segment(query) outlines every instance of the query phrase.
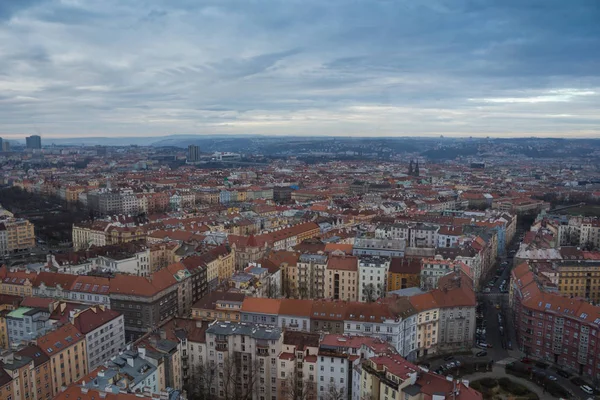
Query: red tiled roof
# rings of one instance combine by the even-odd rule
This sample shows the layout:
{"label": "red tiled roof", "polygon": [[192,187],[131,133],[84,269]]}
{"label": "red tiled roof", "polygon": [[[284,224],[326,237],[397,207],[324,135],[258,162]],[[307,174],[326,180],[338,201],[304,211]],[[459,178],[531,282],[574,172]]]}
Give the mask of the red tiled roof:
{"label": "red tiled roof", "polygon": [[84,339],[84,337],[72,323],[68,323],[49,333],[37,339],[37,345],[41,348],[44,353],[50,357],[55,354],[60,352]]}
{"label": "red tiled roof", "polygon": [[119,317],[122,313],[109,309],[103,309],[98,306],[94,306],[78,314],[74,319],[73,325],[83,334],[86,334]]}

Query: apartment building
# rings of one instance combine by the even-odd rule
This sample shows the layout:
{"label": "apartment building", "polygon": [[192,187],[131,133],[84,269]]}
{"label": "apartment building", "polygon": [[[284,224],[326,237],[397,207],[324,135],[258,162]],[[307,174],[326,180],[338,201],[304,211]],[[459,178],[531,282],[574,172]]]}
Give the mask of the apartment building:
{"label": "apartment building", "polygon": [[328,259],[325,274],[325,298],[338,299],[349,301],[358,301],[358,285],[359,281],[358,270],[358,258],[354,256],[338,255],[331,255]]}
{"label": "apartment building", "polygon": [[87,360],[86,341],[84,336],[77,330],[73,324],[68,323],[51,332],[37,339],[37,344],[44,354],[50,358],[53,394],[56,395],[62,386],[67,386],[76,381],[82,378],[88,373],[87,366]]}
{"label": "apartment building", "polygon": [[410,231],[409,246],[415,248],[435,248],[438,243],[438,234],[440,227],[436,225],[433,225],[421,223],[417,223],[412,226],[411,227]]}
{"label": "apartment building", "polygon": [[278,358],[281,353],[283,345],[283,332],[277,327],[246,323],[227,323],[215,322],[209,326],[206,332],[206,339],[208,355],[207,363],[216,369],[216,376],[210,390],[211,395],[217,398],[227,398],[247,396],[256,400],[276,399],[278,392],[277,380],[278,376]]}
{"label": "apartment building", "polygon": [[281,299],[278,314],[278,326],[284,330],[310,332],[311,324],[311,312],[313,301],[311,300],[295,299]]}
{"label": "apartment building", "polygon": [[137,349],[129,347],[107,362],[107,366],[101,366],[88,374],[77,385],[72,387],[80,387],[83,393],[94,393],[91,391],[100,391],[98,396],[93,399],[102,399],[102,393],[118,393],[118,399],[127,398],[128,393],[139,397],[144,394],[151,398],[158,396],[166,389],[163,365],[158,366],[154,365],[151,361],[145,358],[146,354],[144,349]]}
{"label": "apartment building", "polygon": [[524,262],[520,264],[511,271],[510,290],[509,294],[511,307],[514,311],[514,324],[517,334],[518,348],[528,356],[542,359],[556,364],[562,368],[593,379],[600,379],[600,340],[600,308],[581,299],[568,297],[555,292],[547,291],[528,263]]}
{"label": "apartment building", "polygon": [[113,310],[107,309],[101,306],[93,306],[75,314],[72,319],[73,325],[85,336],[86,342],[86,350],[88,357],[88,371],[92,371],[109,359],[116,355],[125,348],[125,332],[123,315]]}
{"label": "apartment building", "polygon": [[325,272],[327,265],[327,256],[323,254],[301,254],[296,265],[297,276],[292,278],[292,280],[298,289],[298,297],[314,299],[325,297]]}
{"label": "apartment building", "polygon": [[11,347],[15,348],[23,342],[29,342],[46,333],[51,329],[50,313],[48,309],[38,308],[20,307],[5,315],[9,343]]}
{"label": "apartment building", "polygon": [[404,289],[412,287],[419,287],[421,279],[421,258],[416,258],[392,257],[389,264],[387,282],[387,291],[392,291]]}
{"label": "apartment building", "polygon": [[164,385],[169,388],[182,388],[183,382],[183,367],[184,361],[182,357],[182,352],[183,342],[172,335],[167,336],[167,332],[164,329],[151,331],[136,341],[135,345],[141,357],[164,372]]}
{"label": "apartment building", "polygon": [[[208,270],[203,258],[196,255],[183,258],[180,261],[190,273],[191,289],[191,300],[193,305],[209,293],[208,286]],[[211,277],[214,273],[214,269],[211,273]]]}
{"label": "apartment building", "polygon": [[389,258],[379,257],[363,257],[365,256],[359,258],[359,291],[358,300],[362,302],[372,302],[380,298],[385,296],[387,285],[387,279],[390,262]]}
{"label": "apartment building", "polygon": [[317,356],[320,343],[320,335],[306,332],[298,332],[285,330],[283,334],[282,350],[278,357],[277,392],[277,398],[300,398],[308,400],[317,400],[317,388],[319,373],[317,366]]}
{"label": "apartment building", "polygon": [[[420,368],[397,355],[383,355],[370,358],[362,362],[360,384],[360,399],[391,400],[395,399],[410,400],[444,399],[463,400],[483,400],[481,393],[469,387],[468,382],[457,380],[447,379],[443,376],[421,370]],[[359,396],[352,399],[358,400]]]}
{"label": "apartment building", "polygon": [[141,277],[129,275],[117,274],[111,281],[109,292],[111,304],[111,309],[123,314],[126,333],[126,342],[133,340],[151,330],[169,317],[175,316],[178,311],[178,282],[168,269],[163,269],[147,277]]}
{"label": "apartment building", "polygon": [[450,273],[463,269],[470,269],[462,263],[444,259],[440,256],[436,256],[435,258],[426,258],[421,261],[421,288],[425,290],[431,290],[438,287],[438,280],[442,277]]}
{"label": "apartment building", "polygon": [[225,321],[240,322],[242,306],[245,296],[243,293],[239,293],[218,291],[215,291],[208,294],[192,305],[192,318],[207,321]]}
{"label": "apartment building", "polygon": [[278,299],[261,298],[251,297],[246,297],[243,301],[240,313],[242,322],[250,323],[254,323],[273,326],[278,326],[278,317],[282,300]]}
{"label": "apartment building", "polygon": [[438,349],[439,322],[440,316],[440,308],[431,292],[427,293],[411,296],[409,300],[418,313],[416,329],[417,335],[417,357],[425,356],[437,353]]}
{"label": "apartment building", "polygon": [[594,303],[600,302],[600,261],[594,260],[566,260],[553,263],[558,275],[558,288],[560,293],[574,297],[579,297],[584,298]]}
{"label": "apartment building", "polygon": [[44,400],[52,398],[52,387],[51,372],[49,368],[49,358],[39,348],[34,345],[29,345],[19,351],[0,354],[0,386],[2,386],[1,380],[3,376],[11,379],[9,384],[4,390],[0,390],[0,397],[3,399],[9,399],[11,395],[13,399]]}
{"label": "apartment building", "polygon": [[356,398],[383,399],[404,399],[403,390],[416,383],[418,375],[421,371],[417,366],[407,361],[399,355],[395,354],[390,354],[370,358],[361,362],[361,375],[359,381],[359,392],[361,397]]}
{"label": "apartment building", "polygon": [[6,252],[11,253],[16,251],[32,249],[36,246],[35,239],[34,225],[26,219],[16,218],[9,218],[2,221],[5,230],[6,240]]}
{"label": "apartment building", "polygon": [[346,317],[346,301],[319,300],[314,300],[311,308],[310,327],[312,333],[344,333],[344,320]]}
{"label": "apartment building", "polygon": [[596,220],[589,221],[583,221],[580,226],[580,236],[579,243],[583,246],[587,246],[592,247],[596,249],[600,248],[600,221]]}
{"label": "apartment building", "polygon": [[338,399],[350,397],[351,393],[352,384],[351,382],[353,361],[358,358],[348,353],[345,346],[341,346],[337,343],[329,343],[327,340],[320,343],[316,364],[318,376],[317,387],[317,394],[318,398],[336,398]]}
{"label": "apartment building", "polygon": [[398,239],[365,237],[357,237],[354,242],[352,254],[356,256],[368,256],[391,257],[401,257],[405,254],[406,246],[406,241],[402,239]]}
{"label": "apartment building", "polygon": [[445,352],[467,350],[473,347],[474,343],[475,331],[476,298],[472,286],[472,281],[467,275],[459,271],[441,278],[438,283],[439,289],[431,292],[435,301],[440,307],[438,342],[438,351]]}
{"label": "apartment building", "polygon": [[17,295],[23,297],[32,295],[33,280],[36,278],[36,274],[28,271],[22,271],[15,269],[10,269],[4,265],[0,265],[0,294]]}
{"label": "apartment building", "polygon": [[0,256],[5,255],[9,253],[8,246],[8,235],[5,224],[2,222],[0,222]]}

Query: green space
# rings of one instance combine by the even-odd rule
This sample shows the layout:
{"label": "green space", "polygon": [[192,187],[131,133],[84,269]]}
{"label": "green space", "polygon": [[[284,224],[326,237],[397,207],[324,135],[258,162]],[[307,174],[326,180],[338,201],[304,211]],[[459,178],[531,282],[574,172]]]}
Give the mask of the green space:
{"label": "green space", "polygon": [[596,216],[596,217],[600,216],[600,205],[584,205],[559,211],[563,213],[570,215]]}
{"label": "green space", "polygon": [[482,393],[484,400],[501,400],[513,397],[516,398],[526,400],[536,400],[540,398],[523,385],[519,383],[515,382],[508,378],[501,378],[497,379],[488,377],[471,382],[470,386]]}

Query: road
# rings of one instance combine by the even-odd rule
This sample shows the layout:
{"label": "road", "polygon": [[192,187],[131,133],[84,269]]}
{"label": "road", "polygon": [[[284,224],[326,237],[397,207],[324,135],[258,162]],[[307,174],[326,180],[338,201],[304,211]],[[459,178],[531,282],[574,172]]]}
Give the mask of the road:
{"label": "road", "polygon": [[[496,270],[501,272],[496,276],[493,286],[486,286],[491,290],[487,293],[480,292],[477,296],[482,318],[477,318],[477,324],[480,328],[484,323],[486,328],[485,342],[493,347],[488,348],[488,357],[495,361],[499,361],[511,356],[518,357],[516,337],[516,333],[510,321],[512,321],[509,305],[508,293],[501,293],[500,286],[505,282],[504,289],[507,290],[510,279],[510,274],[513,264],[513,251],[517,250],[519,246],[521,236],[525,232],[518,229],[513,239],[508,245],[507,250],[508,255],[499,258],[495,266]],[[501,315],[501,323],[497,315]]]}

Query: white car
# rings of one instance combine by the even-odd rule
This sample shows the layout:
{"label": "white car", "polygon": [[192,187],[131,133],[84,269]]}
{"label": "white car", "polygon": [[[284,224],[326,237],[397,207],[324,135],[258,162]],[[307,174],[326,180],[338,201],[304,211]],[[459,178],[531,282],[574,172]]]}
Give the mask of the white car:
{"label": "white car", "polygon": [[557,381],[557,378],[555,376],[551,375],[547,377],[549,378],[548,379],[551,381]]}
{"label": "white car", "polygon": [[580,388],[583,391],[588,394],[594,394],[594,391],[590,386],[586,385],[581,385]]}

